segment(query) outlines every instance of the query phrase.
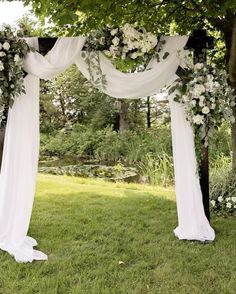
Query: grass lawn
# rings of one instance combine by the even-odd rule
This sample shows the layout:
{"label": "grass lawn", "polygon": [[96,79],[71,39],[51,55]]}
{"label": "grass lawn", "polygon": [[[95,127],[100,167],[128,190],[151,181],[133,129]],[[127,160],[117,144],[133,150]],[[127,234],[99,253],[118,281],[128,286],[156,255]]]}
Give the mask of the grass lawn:
{"label": "grass lawn", "polygon": [[130,184],[116,184],[84,179],[47,175],[38,175],[37,193],[33,212],[29,235],[37,239],[41,250],[49,255],[49,260],[45,262],[34,262],[30,264],[17,264],[10,255],[0,250],[0,294],[7,294],[65,294],[69,293],[78,294],[106,294],[161,293],[165,294],[174,293],[192,293],[221,294],[236,293],[236,218],[213,218],[212,223],[218,235],[214,243],[205,245],[195,242],[179,241],[173,235],[172,231],[177,224],[176,207],[173,190]]}

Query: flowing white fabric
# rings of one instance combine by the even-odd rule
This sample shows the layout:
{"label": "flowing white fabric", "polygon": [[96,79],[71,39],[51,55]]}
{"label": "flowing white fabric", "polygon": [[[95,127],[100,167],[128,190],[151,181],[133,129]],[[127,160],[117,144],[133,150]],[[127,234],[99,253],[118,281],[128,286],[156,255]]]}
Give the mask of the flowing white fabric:
{"label": "flowing white fabric", "polygon": [[[102,54],[100,54],[100,60],[102,72],[106,77],[107,84],[104,92],[109,95],[116,98],[137,98],[150,96],[157,93],[166,85],[168,85],[173,78],[173,75],[176,71],[180,62],[180,60],[177,55],[179,50],[183,49],[187,41],[188,37],[184,36],[179,36],[177,37],[162,37],[161,40],[165,42],[162,47],[162,51],[160,53],[161,62],[156,62],[154,58],[153,62],[149,65],[149,70],[143,72],[129,73],[123,73],[116,69],[108,59]],[[90,77],[88,66],[83,58],[81,53],[79,58],[75,62],[79,69],[88,80]],[[170,54],[166,59],[162,59],[162,58],[166,51]]]}
{"label": "flowing white fabric", "polygon": [[[12,109],[9,110],[4,146],[2,164],[0,178],[0,248],[8,252],[15,257],[16,261],[21,262],[30,262],[34,260],[44,260],[48,257],[43,253],[32,248],[38,244],[33,238],[27,237],[27,233],[29,225],[34,197],[39,148],[39,78],[29,75],[25,79],[25,83],[26,95],[22,95],[18,97]],[[37,48],[37,38],[30,38],[26,40],[31,46]]]}
{"label": "flowing white fabric", "polygon": [[178,217],[178,226],[174,231],[175,235],[180,239],[207,241],[213,241],[215,238],[215,233],[205,215],[202,199],[202,194],[199,179],[197,175],[197,166],[195,153],[193,132],[189,122],[187,121],[184,106],[181,104],[173,101],[175,93],[170,96],[171,118],[172,140],[174,162],[175,180],[176,197]]}
{"label": "flowing white fabric", "polygon": [[[15,256],[16,261],[25,262],[40,259],[47,259],[46,255],[41,252],[33,250],[36,241],[27,236],[33,201],[37,168],[39,144],[39,109],[38,104],[39,88],[39,78],[50,79],[62,72],[73,63],[77,65],[83,74],[89,79],[88,67],[80,52],[85,42],[85,37],[59,38],[52,49],[45,57],[36,52],[32,52],[27,55],[24,62],[24,70],[30,74],[25,78],[26,95],[21,95],[9,112],[4,149],[2,168],[0,179],[0,248]],[[191,128],[187,123],[182,108],[174,103],[171,103],[174,158],[176,177],[176,188],[179,226],[174,233],[181,239],[210,240],[214,239],[214,233],[205,217],[202,202],[202,195],[200,190],[199,181],[194,171],[196,164],[193,142],[193,136]],[[101,54],[101,68],[107,79],[107,86],[105,92],[111,96],[119,98],[134,98],[145,97],[158,92],[164,86],[173,82],[177,68],[181,61],[177,55],[178,50],[182,49],[188,40],[186,36],[180,37],[162,37],[165,42],[160,56],[169,51],[169,56],[158,63],[153,60],[150,64],[150,69],[140,73],[122,73],[115,69],[109,60]],[[181,145],[178,138],[181,138]],[[36,41],[32,38],[31,42]]]}

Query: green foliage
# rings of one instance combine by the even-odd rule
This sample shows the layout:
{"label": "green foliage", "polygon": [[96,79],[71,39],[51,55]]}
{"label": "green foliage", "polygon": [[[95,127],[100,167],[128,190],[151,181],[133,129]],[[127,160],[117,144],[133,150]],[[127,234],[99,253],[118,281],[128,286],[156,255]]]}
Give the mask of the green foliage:
{"label": "green foliage", "polygon": [[211,208],[214,213],[222,215],[226,215],[236,213],[236,173],[232,171],[230,158],[223,155],[218,155],[220,156],[216,157],[214,163],[212,164],[210,176],[210,190],[211,204]]}
{"label": "green foliage", "polygon": [[138,133],[134,131],[126,131],[121,133],[113,131],[111,127],[99,130],[94,130],[81,125],[74,125],[71,130],[67,131],[63,130],[59,132],[48,141],[44,139],[45,145],[41,145],[41,149],[42,155],[56,156],[75,155],[79,157],[93,156],[101,162],[116,163],[119,161],[125,162],[127,165],[134,164],[144,159],[147,153],[156,154],[164,151],[168,154],[171,154],[171,134],[168,126],[160,126],[155,130],[142,132]]}
{"label": "green foliage", "polygon": [[51,81],[41,81],[41,88],[40,104],[41,114],[41,131],[49,133],[63,128],[63,127],[77,123],[81,123],[90,125],[95,129],[99,129],[114,123],[115,116],[114,99],[100,92],[91,86],[91,84],[86,80],[75,66],[71,66],[68,70]]}
{"label": "green foliage", "polygon": [[153,0],[147,1],[116,0],[112,1],[98,0],[82,0],[78,1],[70,0],[65,2],[58,0],[47,1],[29,0],[25,0],[26,4],[31,3],[35,13],[43,19],[48,16],[55,25],[55,29],[62,34],[66,32],[71,35],[83,32],[88,32],[94,29],[105,27],[106,25],[115,26],[119,26],[125,23],[135,23],[141,26],[145,26],[149,31],[158,32],[169,32],[170,28],[181,33],[187,33],[196,28],[204,28],[212,29],[212,27],[221,30],[230,25],[231,17],[236,11],[236,2],[231,0],[187,0],[180,4],[178,1]]}
{"label": "green foliage", "polygon": [[173,159],[172,157],[165,153],[161,154],[159,154],[154,156],[149,154],[147,154],[143,162],[140,163],[139,166],[140,173],[148,178],[148,182],[152,185],[166,186],[173,185],[174,181]]}

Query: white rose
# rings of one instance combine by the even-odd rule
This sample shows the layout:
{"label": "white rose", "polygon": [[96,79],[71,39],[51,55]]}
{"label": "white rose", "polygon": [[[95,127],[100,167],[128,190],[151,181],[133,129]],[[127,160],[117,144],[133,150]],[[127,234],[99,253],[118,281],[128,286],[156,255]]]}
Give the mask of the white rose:
{"label": "white rose", "polygon": [[198,70],[202,69],[204,66],[204,64],[202,63],[199,63],[195,64],[194,68]]}
{"label": "white rose", "polygon": [[193,118],[193,122],[198,125],[205,123],[204,122],[203,118],[204,120],[204,116],[197,114],[198,115],[194,115]]}
{"label": "white rose", "polygon": [[232,205],[229,201],[226,205],[227,208],[231,209],[232,207]]}
{"label": "white rose", "polygon": [[226,199],[226,203],[227,202],[231,200],[231,198],[230,197],[226,197],[225,201]]}
{"label": "white rose", "polygon": [[202,95],[201,94],[205,92],[205,87],[203,85],[197,84],[194,86],[193,92],[192,92],[194,97],[197,98],[198,98]]}
{"label": "white rose", "polygon": [[114,37],[116,38],[113,38],[112,43],[115,45],[113,46],[117,46],[119,44],[120,40],[118,37]]}
{"label": "white rose", "polygon": [[215,206],[215,202],[216,204],[215,200],[211,200],[210,203],[211,203],[214,208]]}
{"label": "white rose", "polygon": [[210,111],[210,109],[206,106],[202,108],[202,113],[204,114],[208,114]]}
{"label": "white rose", "polygon": [[223,197],[221,196],[219,196],[218,199],[219,202],[222,202],[223,201]]}
{"label": "white rose", "polygon": [[2,46],[7,52],[10,48],[10,44],[8,42],[4,42],[3,46]]}
{"label": "white rose", "polygon": [[213,103],[210,108],[214,110],[216,106],[216,105],[217,104]]}
{"label": "white rose", "polygon": [[234,202],[236,202],[236,197],[232,197],[231,200]]}
{"label": "white rose", "polygon": [[0,57],[2,57],[6,56],[6,53],[2,51],[0,51]]}
{"label": "white rose", "polygon": [[207,78],[210,82],[211,81],[214,79],[213,75],[209,74],[208,73]]}
{"label": "white rose", "polygon": [[138,57],[138,53],[136,52],[135,52],[131,54],[131,58],[134,59],[136,59]]}
{"label": "white rose", "polygon": [[112,29],[110,33],[112,36],[116,35],[118,31],[118,28],[114,29]]}

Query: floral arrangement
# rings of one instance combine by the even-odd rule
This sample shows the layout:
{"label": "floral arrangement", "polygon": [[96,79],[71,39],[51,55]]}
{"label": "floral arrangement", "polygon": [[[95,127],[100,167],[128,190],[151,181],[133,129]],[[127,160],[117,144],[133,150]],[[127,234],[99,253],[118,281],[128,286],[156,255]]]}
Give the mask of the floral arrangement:
{"label": "floral arrangement", "polygon": [[[124,72],[143,71],[146,67],[150,59],[154,57],[159,60],[158,54],[161,49],[161,45],[165,42],[158,42],[158,38],[151,32],[147,32],[144,28],[139,29],[134,25],[130,24],[126,24],[120,28],[115,27],[98,30],[92,33],[87,39],[85,46],[87,53],[83,53],[83,57],[88,65],[91,81],[96,87],[105,89],[106,83],[106,77],[101,73],[99,51],[109,58],[116,68]],[[164,60],[169,54],[166,52],[163,57]]]}
{"label": "floral arrangement", "polygon": [[178,93],[173,100],[184,104],[187,118],[190,122],[194,130],[196,142],[203,142],[205,146],[208,146],[209,139],[214,135],[214,130],[218,128],[225,120],[231,123],[235,121],[233,114],[232,108],[235,104],[235,97],[232,89],[228,84],[227,80],[228,76],[225,70],[219,69],[214,65],[209,66],[202,63],[198,63],[194,65],[188,65],[183,76],[177,80],[175,84],[171,87],[169,92],[171,93],[177,90]]}
{"label": "floral arrangement", "polygon": [[4,117],[4,112],[5,108],[9,106],[12,107],[16,97],[25,92],[23,82],[24,75],[23,68],[23,59],[24,57],[30,49],[26,42],[22,39],[20,39],[16,36],[15,36],[10,27],[6,26],[0,30],[0,124]]}
{"label": "floral arrangement", "polygon": [[158,39],[155,35],[150,32],[148,32],[143,28],[139,29],[134,25],[126,23],[123,27],[119,28],[107,28],[100,30],[96,31],[90,35],[86,43],[86,46],[89,51],[101,51],[115,63],[116,67],[122,70],[132,70],[136,69],[138,64],[140,65],[148,62],[153,55],[157,54],[157,50]]}

